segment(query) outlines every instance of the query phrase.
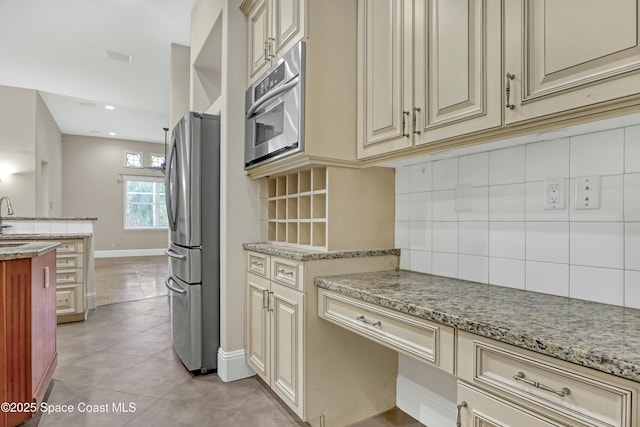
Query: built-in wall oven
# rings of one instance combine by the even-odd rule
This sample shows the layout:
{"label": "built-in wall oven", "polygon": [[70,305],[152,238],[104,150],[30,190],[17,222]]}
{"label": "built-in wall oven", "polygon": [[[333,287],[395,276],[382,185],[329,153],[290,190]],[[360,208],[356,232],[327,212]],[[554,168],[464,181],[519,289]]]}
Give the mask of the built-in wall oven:
{"label": "built-in wall oven", "polygon": [[304,105],[305,69],[305,43],[301,41],[279,59],[264,75],[248,88],[245,95],[245,169],[264,163],[270,160],[304,150]]}

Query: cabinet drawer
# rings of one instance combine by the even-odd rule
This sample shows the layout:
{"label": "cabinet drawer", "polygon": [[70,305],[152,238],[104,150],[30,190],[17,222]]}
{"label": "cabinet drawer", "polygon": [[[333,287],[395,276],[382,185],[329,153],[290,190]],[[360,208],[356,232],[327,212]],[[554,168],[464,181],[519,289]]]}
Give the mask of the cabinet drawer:
{"label": "cabinet drawer", "polygon": [[401,313],[364,302],[323,289],[319,289],[318,310],[319,316],[323,318],[393,349],[438,367],[452,374],[454,373],[455,349],[454,341],[455,337],[453,328]]}
{"label": "cabinet drawer", "polygon": [[82,298],[84,298],[81,285],[76,285],[74,286],[64,286],[56,288],[56,315],[71,314],[82,312]]}
{"label": "cabinet drawer", "polygon": [[247,271],[260,276],[267,278],[269,278],[269,256],[264,254],[257,253],[251,252],[247,252],[247,256],[246,260],[247,264]]}
{"label": "cabinet drawer", "polygon": [[83,254],[58,254],[56,258],[56,265],[57,269],[68,269],[83,268]]}
{"label": "cabinet drawer", "polygon": [[56,277],[56,281],[57,285],[61,285],[75,283],[83,284],[83,270],[79,269],[77,270],[67,270],[57,271]]}
{"label": "cabinet drawer", "polygon": [[624,381],[612,378],[608,380],[606,375],[599,375],[587,369],[573,368],[555,362],[548,357],[537,356],[531,352],[513,348],[468,334],[460,333],[459,338],[459,376],[470,382],[504,392],[507,397],[516,396],[527,402],[533,403],[574,420],[576,425],[606,427],[632,427],[633,402],[636,398],[637,388],[624,386]]}
{"label": "cabinet drawer", "polygon": [[302,286],[301,274],[302,268],[301,264],[293,261],[277,258],[272,258],[271,272],[272,280],[284,285],[290,287],[303,291]]}
{"label": "cabinet drawer", "polygon": [[82,240],[61,240],[60,245],[56,248],[58,254],[67,253],[84,253],[84,245]]}

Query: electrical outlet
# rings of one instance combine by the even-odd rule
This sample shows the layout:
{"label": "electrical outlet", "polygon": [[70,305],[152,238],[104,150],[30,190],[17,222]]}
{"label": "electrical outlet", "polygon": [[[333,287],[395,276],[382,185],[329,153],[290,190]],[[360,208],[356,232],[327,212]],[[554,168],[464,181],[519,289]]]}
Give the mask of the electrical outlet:
{"label": "electrical outlet", "polygon": [[599,209],[600,205],[600,176],[588,176],[584,177],[576,177],[576,209],[584,210],[589,209]]}
{"label": "electrical outlet", "polygon": [[565,202],[566,186],[564,178],[557,178],[553,179],[548,179],[544,181],[544,210],[560,210],[565,208]]}

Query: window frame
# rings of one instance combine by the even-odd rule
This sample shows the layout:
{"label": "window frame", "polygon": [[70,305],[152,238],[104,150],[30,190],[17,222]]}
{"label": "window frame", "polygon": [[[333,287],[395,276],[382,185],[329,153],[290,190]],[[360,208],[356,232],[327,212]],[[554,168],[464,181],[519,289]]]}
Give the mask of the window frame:
{"label": "window frame", "polygon": [[[124,166],[125,168],[134,169],[140,169],[144,168],[144,153],[140,151],[129,150],[125,150],[124,153]],[[140,166],[130,165],[128,165],[127,157],[129,154],[138,155],[140,156]]]}
{"label": "window frame", "polygon": [[[168,230],[168,225],[138,226],[127,226],[127,209],[129,205],[128,197],[127,183],[130,181],[151,182],[158,185],[166,182],[163,177],[143,176],[123,175],[122,181],[123,183],[123,231],[133,231],[146,230],[155,231]],[[154,222],[159,219],[159,213],[155,209],[165,204],[159,200],[160,192],[156,192],[155,185],[154,186],[154,198],[158,199],[151,203],[133,203],[137,204],[147,205],[151,204],[154,208]]]}

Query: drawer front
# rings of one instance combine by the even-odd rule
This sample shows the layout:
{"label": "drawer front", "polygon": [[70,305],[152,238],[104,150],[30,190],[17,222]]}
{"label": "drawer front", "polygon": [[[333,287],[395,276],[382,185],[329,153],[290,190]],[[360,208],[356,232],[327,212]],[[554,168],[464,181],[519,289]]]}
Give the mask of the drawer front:
{"label": "drawer front", "polygon": [[247,271],[260,276],[267,278],[269,278],[269,257],[268,255],[252,252],[247,252],[246,263],[247,261]]}
{"label": "drawer front", "polygon": [[82,240],[61,240],[60,245],[56,248],[58,254],[65,253],[84,253],[84,245]]}
{"label": "drawer front", "polygon": [[83,254],[58,254],[56,258],[56,265],[57,269],[74,269],[83,267]]}
{"label": "drawer front", "polygon": [[56,315],[71,314],[83,312],[81,311],[83,306],[82,301],[83,296],[82,291],[82,286],[64,286],[56,288]]}
{"label": "drawer front", "polygon": [[300,291],[303,291],[302,280],[302,265],[298,262],[277,258],[272,258],[271,273],[271,278],[272,280],[289,287],[294,288]]}
{"label": "drawer front", "polygon": [[77,283],[82,284],[83,282],[83,270],[80,269],[76,270],[67,270],[57,271],[56,277],[56,281],[58,285]]}
{"label": "drawer front", "polygon": [[[534,403],[574,420],[576,425],[607,427],[632,427],[632,403],[637,389],[626,388],[617,383],[607,381],[599,376],[591,375],[556,364],[544,358],[539,358],[523,352],[480,340],[461,334],[459,340],[459,376],[470,382],[495,389]],[[466,360],[464,354],[468,355]]]}
{"label": "drawer front", "polygon": [[319,288],[319,315],[324,318],[343,327],[387,346],[395,350],[411,356],[454,374],[455,348],[455,336],[453,328],[387,309]]}

